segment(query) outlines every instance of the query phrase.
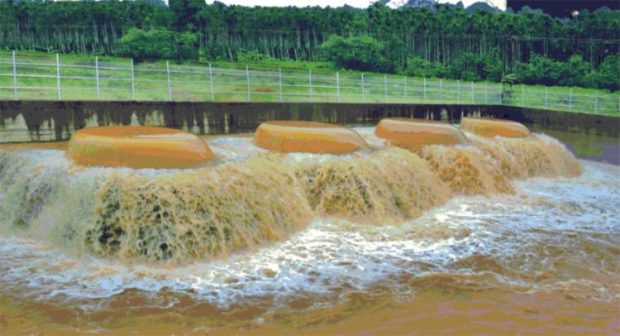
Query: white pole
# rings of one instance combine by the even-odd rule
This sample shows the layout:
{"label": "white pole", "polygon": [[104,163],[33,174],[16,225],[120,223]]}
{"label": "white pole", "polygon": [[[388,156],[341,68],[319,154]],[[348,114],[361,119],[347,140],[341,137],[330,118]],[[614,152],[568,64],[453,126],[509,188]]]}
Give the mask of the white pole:
{"label": "white pole", "polygon": [[457,104],[460,104],[460,80],[457,80]]}
{"label": "white pole", "polygon": [[499,99],[499,103],[500,105],[503,104],[503,88],[500,89]]}
{"label": "white pole", "polygon": [[572,111],[572,97],[573,89],[571,88],[569,92],[569,111]]}
{"label": "white pole", "polygon": [[19,99],[18,95],[17,76],[16,56],[16,52],[14,49],[12,52],[13,77],[14,99],[17,100]]}
{"label": "white pole", "polygon": [[280,67],[278,71],[279,79],[279,98],[280,102],[283,102],[283,95],[282,78],[282,72]]}
{"label": "white pole", "polygon": [[599,97],[597,96],[599,95],[595,96],[595,100],[594,105],[595,106],[594,111],[596,114],[598,111],[598,103]]}
{"label": "white pole", "polygon": [[545,107],[548,107],[548,87],[545,87]]}
{"label": "white pole", "polygon": [[384,75],[384,103],[387,103],[387,77],[388,76]]}
{"label": "white pole", "polygon": [[56,53],[56,59],[57,77],[57,96],[58,100],[61,100],[62,96],[61,90],[61,86],[60,67],[60,58],[58,53]]}
{"label": "white pole", "polygon": [[340,94],[340,83],[339,72],[336,72],[336,79],[337,97],[337,102],[339,102],[341,101]]}
{"label": "white pole", "polygon": [[313,96],[312,87],[312,72],[309,68],[308,73],[309,91],[308,90],[309,97],[309,101],[312,101]]}
{"label": "white pole", "polygon": [[211,101],[214,101],[214,85],[212,68],[211,63],[209,63],[208,68],[209,73],[210,91],[211,97]]}
{"label": "white pole", "polygon": [[484,85],[485,91],[485,104],[488,104],[488,82],[485,81],[485,87]]}
{"label": "white pole", "polygon": [[131,91],[132,95],[131,97],[132,101],[135,101],[135,72],[134,63],[133,59],[130,59],[131,73]]}
{"label": "white pole", "polygon": [[100,98],[100,91],[99,72],[99,63],[98,56],[96,56],[95,59],[95,68],[96,86],[96,99],[99,100]]}
{"label": "white pole", "polygon": [[443,103],[443,96],[444,98],[443,89],[443,81],[444,80],[440,79],[440,98]]}
{"label": "white pole", "polygon": [[251,97],[250,78],[249,68],[247,64],[246,67],[246,74],[247,92],[247,96],[246,100],[249,102],[251,101]]}
{"label": "white pole", "polygon": [[425,77],[423,80],[423,100],[426,101],[427,95],[427,81]]}
{"label": "white pole", "polygon": [[362,96],[362,100],[364,103],[366,99],[365,98],[365,88],[364,73],[362,73],[361,76],[361,80]]}
{"label": "white pole", "polygon": [[473,104],[475,101],[474,83],[472,80],[471,82],[471,103]]}
{"label": "white pole", "polygon": [[404,89],[405,103],[408,103],[408,99],[407,86],[407,77],[404,77]]}
{"label": "white pole", "polygon": [[171,77],[170,70],[169,61],[166,61],[167,79],[168,91],[168,95],[169,101],[172,101],[173,99],[172,92]]}

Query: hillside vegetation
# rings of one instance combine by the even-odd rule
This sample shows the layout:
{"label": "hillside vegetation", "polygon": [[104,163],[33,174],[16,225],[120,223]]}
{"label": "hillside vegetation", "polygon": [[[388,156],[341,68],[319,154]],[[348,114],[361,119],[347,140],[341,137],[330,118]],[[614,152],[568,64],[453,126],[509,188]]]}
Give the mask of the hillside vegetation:
{"label": "hillside vegetation", "polygon": [[139,61],[165,59],[243,62],[261,60],[332,61],[339,67],[348,69],[475,81],[479,80],[498,81],[508,78],[517,83],[578,86],[616,90],[620,87],[620,43],[617,33],[620,22],[620,11],[599,10],[592,13],[584,11],[576,18],[571,20],[553,18],[541,12],[524,9],[519,13],[467,11],[460,5],[438,5],[436,10],[407,7],[393,10],[379,1],[364,9],[350,8],[290,7],[286,8],[227,6],[218,2],[208,5],[202,0],[170,0],[169,7],[157,0],[54,2],[52,1],[0,1],[0,48],[68,53],[88,53],[129,57]]}

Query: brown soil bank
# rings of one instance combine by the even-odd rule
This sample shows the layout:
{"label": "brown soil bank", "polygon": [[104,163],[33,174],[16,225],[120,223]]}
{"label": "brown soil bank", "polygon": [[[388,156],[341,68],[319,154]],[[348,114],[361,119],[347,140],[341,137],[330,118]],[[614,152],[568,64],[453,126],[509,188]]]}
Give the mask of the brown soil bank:
{"label": "brown soil bank", "polygon": [[458,122],[462,116],[490,117],[514,120],[531,126],[615,137],[620,137],[620,118],[587,114],[494,105],[398,104],[306,103],[221,103],[199,102],[163,102],[55,101],[0,101],[0,143],[54,141],[67,140],[73,131],[86,127],[124,125],[138,125],[161,126],[183,129],[196,134],[224,134],[246,132],[253,132],[261,122],[271,120],[301,120],[353,125],[374,125],[384,117],[409,117]]}

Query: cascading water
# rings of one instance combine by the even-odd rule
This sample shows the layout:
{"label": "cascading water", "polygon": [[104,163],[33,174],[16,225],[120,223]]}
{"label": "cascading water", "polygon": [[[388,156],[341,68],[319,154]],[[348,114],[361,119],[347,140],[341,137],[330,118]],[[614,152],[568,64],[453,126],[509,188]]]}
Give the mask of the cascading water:
{"label": "cascading water", "polygon": [[[14,149],[0,151],[0,282],[5,290],[41,300],[72,302],[85,311],[114,312],[121,297],[139,307],[166,307],[197,316],[248,316],[251,325],[285,320],[295,313],[306,312],[300,323],[309,325],[337,314],[348,314],[339,304],[361,300],[358,290],[372,295],[389,292],[401,299],[430,288],[459,291],[483,291],[489,288],[518,293],[560,293],[603,303],[620,301],[618,249],[620,226],[620,173],[615,168],[580,162],[558,141],[538,133],[525,138],[484,138],[465,132],[470,144],[450,146],[432,145],[415,152],[385,146],[369,127],[356,129],[372,148],[344,155],[270,153],[253,145],[249,137],[217,137],[208,139],[217,159],[198,169],[142,169],[83,167],[72,164],[62,150]],[[203,314],[198,304],[188,304],[185,298],[214,305]],[[132,290],[154,295],[134,300]],[[252,313],[238,307],[247,305],[254,307]]]}
{"label": "cascading water", "polygon": [[329,216],[363,222],[395,223],[414,218],[458,195],[486,195],[515,192],[510,177],[555,176],[576,176],[582,171],[579,164],[563,146],[550,138],[538,134],[524,139],[495,138],[487,140],[468,133],[474,145],[429,145],[415,153],[402,149],[388,147],[342,156],[314,154],[281,154],[260,152],[235,161],[225,160],[207,167],[184,170],[168,170],[113,168],[81,168],[62,157],[62,152],[49,151],[43,155],[33,152],[9,151],[0,153],[0,176],[3,190],[0,214],[4,230],[21,231],[31,234],[53,234],[61,246],[78,246],[97,255],[123,259],[170,260],[181,262],[218,256],[283,240],[306,226],[314,217]]}

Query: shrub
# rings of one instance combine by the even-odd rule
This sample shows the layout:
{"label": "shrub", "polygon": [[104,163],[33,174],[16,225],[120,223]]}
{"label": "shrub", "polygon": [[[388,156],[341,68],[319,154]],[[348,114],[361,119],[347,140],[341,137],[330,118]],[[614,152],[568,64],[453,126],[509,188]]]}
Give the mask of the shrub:
{"label": "shrub", "polygon": [[147,60],[167,59],[184,60],[189,60],[198,59],[198,48],[196,47],[197,39],[196,35],[191,33],[179,33],[159,28],[146,31],[139,29],[131,29],[118,41],[115,53],[117,56],[130,57],[139,62]]}
{"label": "shrub", "polygon": [[390,72],[394,72],[394,66],[389,62],[385,56],[385,48],[384,44],[369,36],[357,36],[345,38],[335,35],[331,35],[321,46],[323,54],[326,59],[334,62],[338,67],[342,67],[348,69],[364,71]]}

